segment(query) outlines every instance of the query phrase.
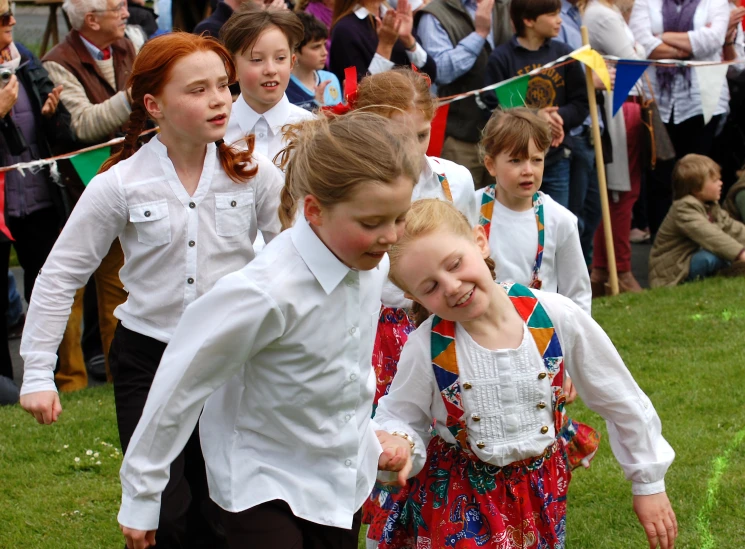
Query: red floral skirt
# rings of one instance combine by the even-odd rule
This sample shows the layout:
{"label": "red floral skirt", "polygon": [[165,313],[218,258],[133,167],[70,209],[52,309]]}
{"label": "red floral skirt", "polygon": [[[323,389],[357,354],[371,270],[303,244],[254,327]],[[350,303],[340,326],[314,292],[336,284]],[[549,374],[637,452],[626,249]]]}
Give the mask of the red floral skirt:
{"label": "red floral skirt", "polygon": [[558,440],[540,456],[502,467],[489,465],[447,443],[438,436],[429,444],[425,468],[404,488],[387,498],[389,510],[374,516],[367,538],[379,540],[379,549],[442,549],[446,548],[469,549],[486,546],[498,549],[563,549],[565,544],[566,497],[571,474],[564,445]]}
{"label": "red floral skirt", "polygon": [[402,308],[395,308],[381,307],[372,358],[372,364],[376,377],[376,393],[374,399],[374,410],[377,405],[379,399],[387,393],[397,370],[397,365],[400,358],[401,351],[409,335],[415,328],[408,316],[406,310]]}

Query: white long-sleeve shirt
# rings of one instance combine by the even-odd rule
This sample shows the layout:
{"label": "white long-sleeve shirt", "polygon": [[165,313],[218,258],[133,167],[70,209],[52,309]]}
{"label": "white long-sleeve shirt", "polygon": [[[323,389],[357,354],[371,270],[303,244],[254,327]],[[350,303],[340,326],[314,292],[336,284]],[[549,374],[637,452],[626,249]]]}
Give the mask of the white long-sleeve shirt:
{"label": "white long-sleeve shirt", "polygon": [[53,374],[57,349],[63,336],[76,290],[84,286],[110,248],[113,241],[119,237],[126,263],[118,274],[129,298],[113,312],[128,329],[167,343],[185,308],[212,287],[220,277],[241,268],[255,257],[252,243],[259,228],[270,239],[281,230],[277,212],[283,176],[263,155],[253,155],[259,169],[257,175],[246,183],[233,183],[221,167],[215,145],[209,143],[197,189],[190,197],[179,179],[165,147],[157,135],[132,156],[93,179],[74,209],[36,281],[21,345],[24,368],[23,394],[56,389]]}
{"label": "white long-sleeve shirt", "polygon": [[312,113],[289,102],[286,95],[273,107],[264,113],[260,115],[248,105],[241,94],[233,105],[225,137],[225,143],[234,143],[250,134],[255,136],[255,150],[271,160],[286,146],[282,129],[286,124],[294,124],[315,117]]}
{"label": "white long-sleeve shirt", "polygon": [[[554,325],[562,348],[566,369],[583,401],[606,420],[611,447],[627,478],[631,480],[634,495],[647,495],[665,491],[664,476],[676,454],[662,436],[660,420],[651,402],[635,382],[609,338],[595,321],[570,300],[558,294],[534,291]],[[500,467],[516,461],[540,455],[556,438],[551,405],[551,389],[548,377],[538,378],[546,368],[534,342],[526,328],[521,345],[517,349],[487,350],[477,344],[461,326],[457,324],[455,337],[462,401],[467,419],[467,432],[471,448],[481,461]],[[397,373],[387,395],[379,401],[375,418],[378,425],[389,432],[396,431],[408,433],[415,440],[413,477],[424,466],[432,418],[439,425],[446,425],[447,413],[431,367],[431,317],[410,335],[402,351]],[[456,440],[447,429],[438,429],[438,434],[447,442],[454,444]]]}
{"label": "white long-sleeve shirt", "polygon": [[[696,9],[693,19],[693,30],[687,32],[692,47],[693,61],[721,61],[722,51],[729,19],[729,5],[727,0],[701,0]],[[671,122],[679,124],[692,117],[703,114],[701,103],[700,88],[696,71],[690,68],[691,85],[688,89],[684,75],[675,75],[671,95],[662,95],[657,82],[655,67],[650,67],[646,72],[652,82],[656,99],[662,119],[665,123]],[[662,44],[661,36],[663,32],[662,0],[636,0],[630,18],[629,25],[636,39],[648,54]],[[728,113],[729,93],[728,84],[723,80],[719,100],[713,115]]]}
{"label": "white long-sleeve shirt", "polygon": [[281,233],[251,264],[219,281],[214,288],[187,309],[161,361],[140,421],[130,443],[121,470],[123,499],[118,522],[133,529],[148,530],[157,528],[161,494],[168,480],[169,464],[181,451],[199,418],[203,403],[208,398],[199,424],[211,498],[223,509],[235,513],[278,498],[288,503],[295,516],[316,523],[347,529],[374,485],[381,448],[370,417],[376,384],[371,360],[382,287],[388,271],[387,255],[376,269],[356,272],[339,261],[300,216],[292,228]]}
{"label": "white long-sleeve shirt", "polygon": [[[576,216],[544,193],[544,251],[539,276],[542,282],[542,290],[561,294],[576,302],[587,314],[591,313],[591,292],[589,275],[580,244]],[[497,280],[501,282],[515,282],[528,286],[531,280],[538,246],[538,231],[534,209],[517,212],[509,209],[495,199],[491,225],[489,243],[492,258],[496,265]],[[483,192],[479,189],[477,196],[480,205]]]}

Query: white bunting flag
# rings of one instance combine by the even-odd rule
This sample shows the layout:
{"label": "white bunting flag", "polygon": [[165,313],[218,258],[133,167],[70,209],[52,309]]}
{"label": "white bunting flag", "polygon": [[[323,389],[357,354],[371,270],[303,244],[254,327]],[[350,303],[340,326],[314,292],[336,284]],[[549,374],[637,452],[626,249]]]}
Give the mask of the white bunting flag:
{"label": "white bunting flag", "polygon": [[694,66],[698,80],[704,119],[706,125],[711,119],[718,103],[725,80],[727,70],[729,65],[725,64],[714,65]]}

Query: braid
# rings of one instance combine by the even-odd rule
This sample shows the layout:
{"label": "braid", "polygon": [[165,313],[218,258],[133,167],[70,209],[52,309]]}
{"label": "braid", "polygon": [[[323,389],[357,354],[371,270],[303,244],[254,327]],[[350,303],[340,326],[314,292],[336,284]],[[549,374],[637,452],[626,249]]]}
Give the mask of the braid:
{"label": "braid", "polygon": [[223,169],[232,181],[236,183],[245,183],[252,178],[258,173],[258,165],[253,165],[253,153],[255,142],[255,135],[248,135],[244,139],[247,146],[247,150],[242,150],[235,147],[235,144],[231,145],[226,144],[223,139],[216,141],[220,163]]}
{"label": "braid", "polygon": [[490,257],[486,257],[484,260],[486,264],[490,271],[492,277],[496,282],[496,264],[494,260]]}
{"label": "braid", "polygon": [[139,147],[139,136],[145,128],[148,119],[148,115],[143,102],[139,101],[133,104],[128,122],[123,127],[125,134],[124,140],[119,151],[111,155],[102,165],[98,173],[104,172],[120,161],[128,158],[134,154]]}
{"label": "braid", "polygon": [[285,184],[281,191],[280,198],[280,205],[278,209],[278,214],[283,230],[290,228],[294,223],[295,217],[297,210],[297,202],[290,189],[290,179],[286,178]]}

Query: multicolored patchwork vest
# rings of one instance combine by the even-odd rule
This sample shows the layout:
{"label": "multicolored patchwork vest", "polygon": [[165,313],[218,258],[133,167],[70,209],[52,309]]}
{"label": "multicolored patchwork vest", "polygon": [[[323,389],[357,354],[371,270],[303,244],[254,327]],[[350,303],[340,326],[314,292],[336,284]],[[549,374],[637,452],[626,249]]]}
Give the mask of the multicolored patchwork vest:
{"label": "multicolored patchwork vest", "polygon": [[[564,375],[564,365],[562,349],[557,335],[551,320],[543,307],[530,289],[522,285],[514,283],[501,283],[516,310],[525,323],[542,357],[546,371],[551,383],[555,430],[566,445],[570,464],[573,468],[579,465],[583,459],[592,457],[597,449],[599,442],[599,434],[590,427],[576,422],[567,417],[564,410],[566,399],[563,391]],[[456,323],[434,316],[432,321],[431,338],[431,354],[434,373],[447,413],[446,427],[455,439],[457,447],[468,454],[472,454],[467,439],[466,415],[462,403],[455,343]]]}
{"label": "multicolored patchwork vest", "polygon": [[[541,289],[542,283],[539,276],[543,256],[545,235],[544,212],[543,206],[544,198],[543,193],[537,192],[533,195],[532,202],[535,215],[538,232],[538,245],[531,278],[529,285],[530,288]],[[482,198],[479,223],[484,228],[488,240],[490,236],[490,229],[496,194],[496,184],[492,184],[484,188]]]}

